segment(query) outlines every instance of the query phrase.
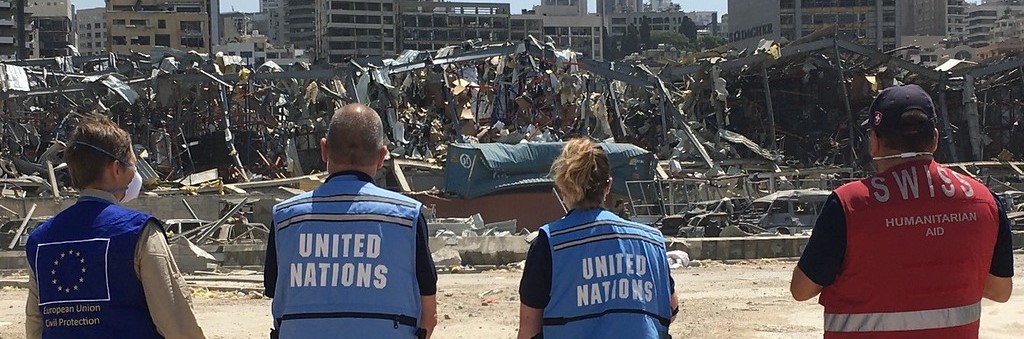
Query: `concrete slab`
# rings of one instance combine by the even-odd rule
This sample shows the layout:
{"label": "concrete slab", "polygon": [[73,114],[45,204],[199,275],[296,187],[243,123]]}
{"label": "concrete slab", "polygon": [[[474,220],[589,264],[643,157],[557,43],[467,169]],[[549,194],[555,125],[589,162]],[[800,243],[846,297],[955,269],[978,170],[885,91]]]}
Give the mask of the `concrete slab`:
{"label": "concrete slab", "polygon": [[525,260],[529,245],[525,240],[525,236],[515,236],[489,237],[463,237],[456,240],[443,238],[430,238],[430,248],[432,253],[443,247],[447,246],[459,251],[463,265],[501,265]]}

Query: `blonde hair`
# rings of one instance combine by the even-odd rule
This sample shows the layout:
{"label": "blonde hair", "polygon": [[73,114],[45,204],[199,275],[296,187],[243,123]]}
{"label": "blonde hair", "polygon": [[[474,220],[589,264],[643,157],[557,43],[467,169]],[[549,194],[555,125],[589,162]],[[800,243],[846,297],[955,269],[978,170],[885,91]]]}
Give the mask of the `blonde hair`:
{"label": "blonde hair", "polygon": [[556,186],[564,201],[574,207],[584,203],[602,204],[604,197],[604,192],[611,176],[609,160],[602,148],[590,139],[578,138],[567,142],[560,155],[553,164],[551,169]]}

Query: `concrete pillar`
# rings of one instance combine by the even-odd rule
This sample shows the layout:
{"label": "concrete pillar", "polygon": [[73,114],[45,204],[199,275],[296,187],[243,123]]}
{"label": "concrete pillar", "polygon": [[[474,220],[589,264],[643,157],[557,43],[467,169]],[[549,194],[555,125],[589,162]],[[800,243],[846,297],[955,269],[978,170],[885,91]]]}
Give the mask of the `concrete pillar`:
{"label": "concrete pillar", "polygon": [[974,161],[981,160],[983,147],[982,142],[977,103],[977,98],[975,92],[975,77],[969,74],[964,77],[964,84],[962,96],[963,109],[964,117],[967,121],[968,132],[970,143],[970,158],[967,160]]}
{"label": "concrete pillar", "polygon": [[946,87],[944,83],[939,86],[938,118],[938,122],[940,127],[940,138],[945,145],[949,156],[948,162],[959,162],[960,160],[953,135],[948,113],[946,98]]}

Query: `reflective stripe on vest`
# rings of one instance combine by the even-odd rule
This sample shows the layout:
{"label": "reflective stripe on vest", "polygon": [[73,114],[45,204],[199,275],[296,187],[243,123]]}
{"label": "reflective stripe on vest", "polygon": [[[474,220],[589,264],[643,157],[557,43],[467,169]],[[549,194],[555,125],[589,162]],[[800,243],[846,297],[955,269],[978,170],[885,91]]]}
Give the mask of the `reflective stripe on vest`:
{"label": "reflective stripe on vest", "polygon": [[415,221],[409,219],[381,214],[371,214],[367,213],[359,214],[348,214],[340,213],[336,214],[314,213],[309,214],[301,214],[281,221],[277,226],[278,230],[282,230],[296,223],[308,221],[345,221],[349,222],[358,221],[371,221],[389,223],[411,228],[415,225]]}
{"label": "reflective stripe on vest", "polygon": [[923,330],[956,327],[979,321],[981,316],[981,306],[980,302],[964,306],[941,309],[917,311],[881,313],[847,314],[832,314],[826,313],[824,317],[825,331],[832,332],[878,332],[901,331]]}

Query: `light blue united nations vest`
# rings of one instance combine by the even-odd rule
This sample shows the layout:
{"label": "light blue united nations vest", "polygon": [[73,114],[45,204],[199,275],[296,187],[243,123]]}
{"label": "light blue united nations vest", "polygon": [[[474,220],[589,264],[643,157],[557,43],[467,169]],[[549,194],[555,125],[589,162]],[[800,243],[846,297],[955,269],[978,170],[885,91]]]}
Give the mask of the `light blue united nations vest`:
{"label": "light blue united nations vest", "polygon": [[316,190],[292,198],[277,205],[274,212],[275,240],[278,262],[278,280],[272,305],[272,311],[280,338],[415,338],[421,311],[419,288],[415,272],[416,227],[422,205],[413,199],[379,188],[352,175],[340,175],[331,178]]}
{"label": "light blue united nations vest", "polygon": [[543,330],[544,338],[660,338],[666,335],[671,316],[669,276],[663,235],[653,228],[624,220],[607,210],[575,210],[565,217],[540,229],[548,235],[552,253],[552,276],[551,299],[544,311]]}
{"label": "light blue united nations vest", "polygon": [[39,305],[43,322],[43,338],[162,338],[151,318],[142,285],[136,274],[134,258],[139,237],[147,222],[152,219],[149,215],[124,208],[110,202],[95,198],[85,197],[39,226],[31,233],[26,246],[27,257],[38,284]]}

